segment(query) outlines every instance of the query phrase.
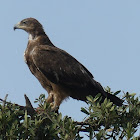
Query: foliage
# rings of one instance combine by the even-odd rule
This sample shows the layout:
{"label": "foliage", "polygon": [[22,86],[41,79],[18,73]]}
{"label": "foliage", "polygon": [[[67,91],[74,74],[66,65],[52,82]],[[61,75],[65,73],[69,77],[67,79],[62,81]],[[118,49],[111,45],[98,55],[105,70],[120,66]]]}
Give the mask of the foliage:
{"label": "foliage", "polygon": [[[0,107],[0,139],[5,140],[12,140],[16,139],[25,140],[46,140],[44,139],[51,140],[80,140],[85,138],[80,136],[80,132],[84,132],[88,136],[90,140],[93,139],[101,140],[104,139],[128,139],[138,140],[138,137],[134,137],[134,135],[139,128],[140,124],[140,102],[138,98],[135,94],[129,94],[128,92],[124,94],[123,100],[125,100],[124,104],[120,107],[113,105],[113,103],[106,99],[105,99],[103,103],[99,103],[100,99],[100,93],[94,98],[90,96],[87,99],[88,108],[81,108],[81,111],[87,115],[86,119],[81,122],[75,122],[71,117],[66,116],[62,118],[62,114],[58,113],[52,112],[49,106],[45,101],[45,95],[42,94],[35,102],[40,106],[37,108],[35,113],[29,115],[28,111],[22,108],[18,105],[7,102],[1,102]],[[117,95],[121,91],[118,91],[113,94]],[[105,89],[111,93],[110,88]]]}

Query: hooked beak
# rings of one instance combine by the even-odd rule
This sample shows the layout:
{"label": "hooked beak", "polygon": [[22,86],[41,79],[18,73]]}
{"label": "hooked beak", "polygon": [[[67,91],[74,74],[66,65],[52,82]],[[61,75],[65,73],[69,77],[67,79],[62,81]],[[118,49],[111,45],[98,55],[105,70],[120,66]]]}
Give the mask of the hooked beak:
{"label": "hooked beak", "polygon": [[21,25],[20,27],[20,22],[16,24],[13,29],[15,30],[18,29],[22,29]]}

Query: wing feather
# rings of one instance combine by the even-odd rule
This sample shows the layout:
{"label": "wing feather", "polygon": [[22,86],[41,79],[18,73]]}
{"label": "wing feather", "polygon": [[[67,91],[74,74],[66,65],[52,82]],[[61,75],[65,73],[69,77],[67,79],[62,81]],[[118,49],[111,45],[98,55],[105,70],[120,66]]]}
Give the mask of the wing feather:
{"label": "wing feather", "polygon": [[38,69],[52,82],[58,84],[62,84],[69,87],[78,88],[86,87],[92,83],[93,81],[93,77],[91,73],[81,64],[73,57],[66,52],[56,47],[52,47],[45,45],[41,45],[36,47],[35,47],[32,52],[32,57],[33,61],[37,68]]}

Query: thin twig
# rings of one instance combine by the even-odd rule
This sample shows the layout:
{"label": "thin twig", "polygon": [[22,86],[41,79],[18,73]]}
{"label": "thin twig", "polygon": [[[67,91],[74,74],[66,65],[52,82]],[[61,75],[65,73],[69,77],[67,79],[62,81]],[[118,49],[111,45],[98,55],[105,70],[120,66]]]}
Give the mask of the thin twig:
{"label": "thin twig", "polygon": [[4,99],[3,106],[4,107],[5,107],[5,103],[7,99],[8,95],[7,93]]}
{"label": "thin twig", "polygon": [[24,95],[26,103],[25,109],[28,111],[29,115],[31,115],[31,116],[36,112],[31,103],[29,99],[26,95],[25,93]]}

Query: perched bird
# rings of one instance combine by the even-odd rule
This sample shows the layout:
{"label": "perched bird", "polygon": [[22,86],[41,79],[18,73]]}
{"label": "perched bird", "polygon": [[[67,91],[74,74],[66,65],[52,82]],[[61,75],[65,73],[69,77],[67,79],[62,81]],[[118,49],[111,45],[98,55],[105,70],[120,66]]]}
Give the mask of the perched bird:
{"label": "perched bird", "polygon": [[90,95],[94,97],[99,93],[101,93],[102,99],[108,98],[109,99],[115,104],[119,106],[121,106],[123,101],[117,97],[104,91],[103,87],[96,81],[94,79],[93,75],[79,62],[73,57],[65,51],[58,48],[53,45],[53,44],[45,33],[43,27],[36,19],[32,18],[27,18],[19,22],[14,26],[14,30],[17,29],[22,29],[26,31],[29,35],[29,38],[27,47],[24,54],[25,61],[27,64],[32,74],[38,79],[42,86],[48,93],[48,97],[46,101],[51,104],[53,110],[57,110],[64,99],[68,98],[69,96],[75,99],[79,100],[86,101],[86,96]]}

